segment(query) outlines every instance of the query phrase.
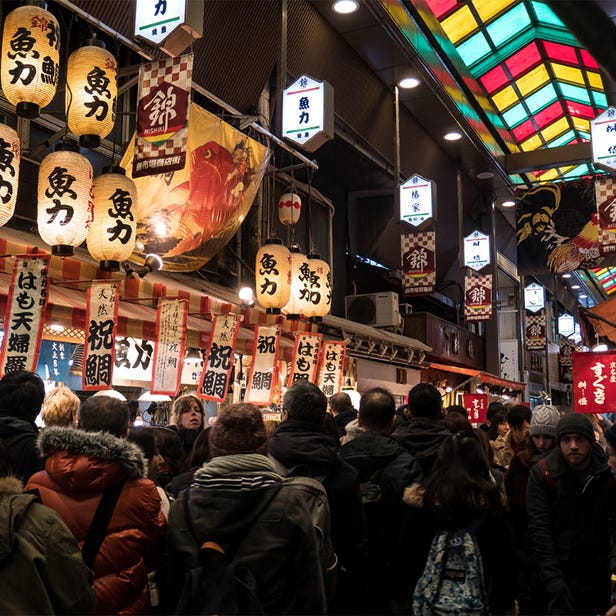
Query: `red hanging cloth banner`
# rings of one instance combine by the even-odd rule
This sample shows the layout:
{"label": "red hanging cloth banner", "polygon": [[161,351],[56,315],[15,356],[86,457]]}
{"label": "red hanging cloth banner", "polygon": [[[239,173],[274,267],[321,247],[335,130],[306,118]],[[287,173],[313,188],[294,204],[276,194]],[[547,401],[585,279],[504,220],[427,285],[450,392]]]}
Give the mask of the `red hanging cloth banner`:
{"label": "red hanging cloth banner", "polygon": [[471,423],[484,423],[486,420],[486,415],[488,404],[488,394],[463,394],[463,404],[468,413],[468,418]]}
{"label": "red hanging cloth banner", "polygon": [[278,324],[274,326],[257,326],[255,334],[252,359],[247,387],[244,401],[257,405],[265,406],[270,404],[273,396],[277,370],[276,361],[280,339],[281,328]]}
{"label": "red hanging cloth banner", "polygon": [[611,412],[612,408],[611,402],[616,398],[616,353],[612,352],[571,352],[572,363],[573,397],[573,411],[580,413],[600,413]]}

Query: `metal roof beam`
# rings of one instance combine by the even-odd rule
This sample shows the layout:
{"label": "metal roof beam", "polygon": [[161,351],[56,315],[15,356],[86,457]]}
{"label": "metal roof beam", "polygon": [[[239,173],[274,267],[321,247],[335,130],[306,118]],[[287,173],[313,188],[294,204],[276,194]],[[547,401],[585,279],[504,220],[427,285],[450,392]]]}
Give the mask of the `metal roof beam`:
{"label": "metal roof beam", "polygon": [[507,154],[504,157],[504,168],[509,175],[526,173],[536,170],[541,170],[564,166],[575,165],[592,162],[592,150],[590,142],[583,142],[585,143],[574,144],[553,148],[547,148],[526,152]]}

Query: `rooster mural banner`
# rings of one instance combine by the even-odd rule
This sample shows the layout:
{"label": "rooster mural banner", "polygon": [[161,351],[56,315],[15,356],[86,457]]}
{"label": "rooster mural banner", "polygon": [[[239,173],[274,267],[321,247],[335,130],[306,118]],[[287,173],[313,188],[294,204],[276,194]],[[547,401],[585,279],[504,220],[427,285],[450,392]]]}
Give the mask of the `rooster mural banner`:
{"label": "rooster mural banner", "polygon": [[[221,250],[233,236],[248,213],[266,170],[270,152],[267,147],[248,137],[219,118],[194,104],[191,104],[186,165],[184,169],[142,178],[133,178],[137,187],[139,200],[136,249],[131,259],[142,263],[148,253],[155,253],[163,259],[163,269],[173,271],[193,271],[199,269]],[[131,147],[121,162],[129,175],[132,168],[133,151]]]}
{"label": "rooster mural banner", "polygon": [[594,187],[592,181],[581,180],[573,183],[549,184],[538,186],[524,193],[520,198],[516,213],[517,231],[518,275],[539,275],[549,273],[559,274],[581,269],[596,267],[600,255],[598,243],[599,227]]}

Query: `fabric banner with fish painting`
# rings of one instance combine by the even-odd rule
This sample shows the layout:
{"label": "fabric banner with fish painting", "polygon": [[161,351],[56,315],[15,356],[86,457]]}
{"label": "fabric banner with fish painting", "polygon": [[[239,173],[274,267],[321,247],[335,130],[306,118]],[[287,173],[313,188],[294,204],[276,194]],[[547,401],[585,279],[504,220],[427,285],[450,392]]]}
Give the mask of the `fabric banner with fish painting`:
{"label": "fabric banner with fish painting", "polygon": [[132,163],[133,177],[148,176],[180,170],[185,167],[192,78],[193,56],[189,54],[174,58],[170,58],[141,65],[139,77],[139,90],[137,108],[137,130],[134,142],[134,157]]}
{"label": "fabric banner with fish painting", "polygon": [[[155,253],[163,259],[163,270],[192,271],[199,269],[221,250],[235,234],[250,209],[267,167],[270,151],[264,146],[197,105],[191,104],[186,167],[182,170],[135,179],[139,204],[135,215],[138,222],[136,248],[131,258],[141,264],[148,253]],[[132,168],[133,152],[131,147],[123,157],[122,164],[129,176]]]}

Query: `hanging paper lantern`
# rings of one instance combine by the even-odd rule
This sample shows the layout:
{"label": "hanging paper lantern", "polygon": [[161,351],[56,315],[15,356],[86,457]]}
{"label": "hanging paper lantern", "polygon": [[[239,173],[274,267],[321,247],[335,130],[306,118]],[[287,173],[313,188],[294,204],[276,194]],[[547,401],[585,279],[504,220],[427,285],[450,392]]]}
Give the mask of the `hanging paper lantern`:
{"label": "hanging paper lantern", "polygon": [[4,225],[13,215],[16,203],[19,181],[20,157],[20,140],[16,131],[4,124],[0,124],[0,226]]}
{"label": "hanging paper lantern", "polygon": [[292,192],[289,192],[282,195],[279,201],[278,208],[279,219],[282,224],[287,225],[293,225],[297,223],[301,214],[301,200],[300,196]]}
{"label": "hanging paper lantern", "polygon": [[309,305],[304,314],[316,321],[329,314],[331,308],[332,290],[330,268],[326,261],[322,260],[318,254],[312,253],[307,256],[311,271],[310,298]]}
{"label": "hanging paper lantern", "polygon": [[285,306],[289,300],[291,289],[291,253],[282,243],[280,239],[272,238],[257,251],[255,268],[256,276],[256,297],[260,305],[266,308],[266,312],[273,314],[279,314],[281,308]]}
{"label": "hanging paper lantern", "polygon": [[117,63],[112,54],[104,48],[104,44],[96,39],[88,39],[81,48],[73,52],[68,59],[66,97],[66,109],[68,129],[79,138],[81,146],[92,148],[98,147],[102,138],[106,137],[114,127],[117,99]]}
{"label": "hanging paper lantern", "polygon": [[73,254],[73,247],[79,246],[86,239],[92,220],[93,202],[93,173],[92,166],[86,158],[77,152],[77,146],[64,143],[59,143],[54,152],[44,158],[39,169],[38,190],[38,211],[37,220],[39,233],[42,239],[52,247],[52,255],[69,256]]}
{"label": "hanging paper lantern", "polygon": [[305,314],[310,305],[310,289],[311,275],[310,264],[306,256],[301,253],[299,246],[295,245],[291,247],[291,289],[289,301],[282,309],[283,314],[289,319],[298,319],[301,314]]}
{"label": "hanging paper lantern", "polygon": [[26,118],[37,118],[41,108],[49,104],[55,96],[59,73],[59,60],[60,32],[57,20],[51,13],[45,10],[45,3],[38,0],[28,0],[28,4],[17,8],[8,14],[5,19],[2,42],[2,56],[0,64],[0,79],[2,89],[7,100],[16,106],[17,114]]}
{"label": "hanging paper lantern", "polygon": [[134,213],[137,207],[137,191],[134,182],[125,176],[125,170],[118,166],[105,167],[102,175],[95,179],[93,189],[94,201],[93,219],[87,237],[87,246],[89,252],[94,259],[98,260],[100,269],[110,271],[118,271],[121,263],[130,257],[134,249],[136,237],[136,221]]}

